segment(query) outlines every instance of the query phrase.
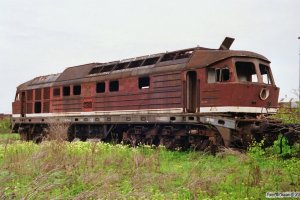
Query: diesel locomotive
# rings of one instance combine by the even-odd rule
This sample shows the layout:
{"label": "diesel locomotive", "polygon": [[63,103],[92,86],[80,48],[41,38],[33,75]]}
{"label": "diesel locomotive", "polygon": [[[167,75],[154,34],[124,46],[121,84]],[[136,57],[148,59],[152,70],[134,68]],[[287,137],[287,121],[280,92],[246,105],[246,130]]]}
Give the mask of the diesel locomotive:
{"label": "diesel locomotive", "polygon": [[277,112],[279,89],[275,84],[270,65],[270,61],[262,55],[248,51],[229,50],[234,39],[227,37],[218,49],[198,47],[144,56],[104,63],[91,63],[67,68],[61,73],[37,77],[18,86],[12,108],[13,112],[12,121],[13,131],[20,133],[23,140],[38,140],[45,136],[52,123],[68,122],[70,126],[68,130],[68,139],[80,138],[82,140],[97,138],[101,140],[108,140],[115,139],[119,141],[129,142],[135,145],[141,143],[157,145],[162,144],[168,148],[189,147],[204,149],[211,145],[223,145],[227,147],[242,147],[246,145],[254,138],[262,138],[264,133],[261,129],[262,124],[269,121],[268,116]]}

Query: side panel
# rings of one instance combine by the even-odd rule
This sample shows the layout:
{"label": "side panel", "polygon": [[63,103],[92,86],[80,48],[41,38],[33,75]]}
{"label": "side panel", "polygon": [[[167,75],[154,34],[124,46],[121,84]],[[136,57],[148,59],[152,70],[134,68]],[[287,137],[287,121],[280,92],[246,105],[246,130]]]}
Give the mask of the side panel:
{"label": "side panel", "polygon": [[140,89],[139,86],[139,77],[134,77],[119,79],[119,92],[109,92],[109,81],[106,81],[106,92],[104,93],[96,94],[95,101],[94,110],[99,111],[122,110],[154,109],[177,108],[182,108],[182,94],[181,96],[182,84],[181,75],[179,71],[175,73],[170,73],[160,74],[154,75],[150,77],[150,88]]}

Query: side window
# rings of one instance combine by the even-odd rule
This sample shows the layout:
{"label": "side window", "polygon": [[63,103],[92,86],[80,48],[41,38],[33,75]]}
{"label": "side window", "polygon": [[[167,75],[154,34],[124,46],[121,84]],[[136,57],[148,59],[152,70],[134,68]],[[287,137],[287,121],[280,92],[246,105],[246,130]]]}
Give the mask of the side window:
{"label": "side window", "polygon": [[42,111],[41,107],[42,108],[41,102],[35,102],[34,105],[34,113],[41,113],[41,109]]}
{"label": "side window", "polygon": [[63,89],[63,96],[70,96],[70,86],[64,86]]}
{"label": "side window", "polygon": [[60,88],[54,88],[53,91],[53,96],[56,97],[60,96]]}
{"label": "side window", "polygon": [[100,82],[96,84],[96,93],[104,93],[105,91],[105,82]]}
{"label": "side window", "polygon": [[73,95],[80,95],[81,93],[81,85],[74,85],[73,88]]}
{"label": "side window", "polygon": [[268,84],[273,84],[270,71],[269,67],[265,65],[261,64],[259,64],[260,72],[262,76],[262,79],[263,83]]}
{"label": "side window", "polygon": [[210,67],[207,71],[207,82],[210,83],[215,83],[216,81],[216,77],[215,73],[216,73],[215,69],[211,68]]}
{"label": "side window", "polygon": [[119,91],[119,81],[117,80],[115,81],[110,81],[109,84],[109,91],[112,92]]}
{"label": "side window", "polygon": [[150,88],[150,78],[148,77],[140,77],[139,80],[138,85],[140,90],[141,89],[146,89]]}
{"label": "side window", "polygon": [[20,101],[20,93],[17,93],[15,97],[15,101]]}
{"label": "side window", "polygon": [[225,82],[230,80],[230,72],[228,68],[209,68],[207,71],[207,81],[208,83]]}
{"label": "side window", "polygon": [[229,81],[230,77],[230,73],[228,68],[222,68],[224,69],[219,69],[218,83],[219,82],[224,82]]}

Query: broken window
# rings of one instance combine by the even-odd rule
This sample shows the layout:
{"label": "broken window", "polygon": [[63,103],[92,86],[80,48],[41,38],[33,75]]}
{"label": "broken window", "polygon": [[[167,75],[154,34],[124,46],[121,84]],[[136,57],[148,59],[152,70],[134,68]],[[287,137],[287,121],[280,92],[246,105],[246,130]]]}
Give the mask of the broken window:
{"label": "broken window", "polygon": [[64,86],[63,89],[63,96],[70,96],[70,86]]}
{"label": "broken window", "polygon": [[175,59],[181,59],[188,58],[192,55],[193,51],[189,50],[190,51],[183,51],[179,52]]}
{"label": "broken window", "polygon": [[119,91],[119,81],[110,81],[109,86],[109,88],[110,92]]}
{"label": "broken window", "polygon": [[238,79],[241,82],[258,82],[257,73],[256,75],[255,65],[251,62],[236,62],[236,71]]}
{"label": "broken window", "polygon": [[128,68],[133,68],[138,67],[142,64],[143,60],[134,60],[136,61],[132,61],[129,65]]}
{"label": "broken window", "polygon": [[95,67],[88,73],[91,74],[95,74],[100,73],[103,67],[101,66],[99,67]]}
{"label": "broken window", "polygon": [[41,102],[35,102],[34,105],[34,113],[41,113],[41,109],[42,111],[41,106]]}
{"label": "broken window", "polygon": [[263,83],[268,84],[273,84],[271,77],[271,75],[269,67],[265,65],[261,64],[259,64],[260,72],[262,76],[262,79]]}
{"label": "broken window", "polygon": [[56,96],[60,96],[60,88],[54,88],[53,91],[53,96],[58,97]]}
{"label": "broken window", "polygon": [[20,101],[20,93],[17,93],[15,97],[15,101]]}
{"label": "broken window", "polygon": [[96,84],[96,93],[104,93],[105,91],[105,82],[100,82]]}
{"label": "broken window", "polygon": [[73,88],[73,95],[80,95],[81,93],[81,85],[74,85]]}
{"label": "broken window", "polygon": [[140,77],[139,79],[139,83],[138,83],[139,85],[139,89],[148,89],[150,86],[150,78],[148,77]]}
{"label": "broken window", "polygon": [[174,60],[176,56],[176,53],[169,53],[165,54],[161,60],[161,62],[172,60]]}
{"label": "broken window", "polygon": [[113,64],[104,66],[103,67],[101,71],[101,73],[105,72],[109,72],[114,68],[115,64]]}
{"label": "broken window", "polygon": [[209,68],[207,71],[207,82],[210,83],[221,82],[225,82],[230,80],[230,72],[228,68]]}
{"label": "broken window", "polygon": [[129,63],[130,62],[125,62],[123,63],[116,64],[118,65],[116,67],[115,70],[121,70],[127,67]]}
{"label": "broken window", "polygon": [[145,60],[145,62],[141,65],[144,66],[156,64],[160,57],[152,57],[154,58],[149,58]]}

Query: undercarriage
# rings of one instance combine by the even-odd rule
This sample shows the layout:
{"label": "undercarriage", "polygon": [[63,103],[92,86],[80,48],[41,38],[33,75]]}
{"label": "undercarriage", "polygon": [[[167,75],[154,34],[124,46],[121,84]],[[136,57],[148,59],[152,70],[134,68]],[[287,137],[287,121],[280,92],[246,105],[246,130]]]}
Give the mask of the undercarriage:
{"label": "undercarriage", "polygon": [[272,119],[252,117],[234,117],[227,115],[146,115],[141,116],[137,115],[119,115],[117,116],[83,116],[61,117],[27,118],[13,118],[13,130],[21,135],[21,140],[32,140],[39,142],[46,139],[50,139],[54,132],[57,138],[62,138],[69,141],[78,140],[86,141],[87,140],[96,140],[109,142],[124,143],[133,146],[144,144],[157,146],[162,145],[169,149],[186,149],[205,150],[209,149],[213,151],[217,147],[223,146],[242,149],[246,149],[253,140],[258,141],[264,140],[265,146],[271,146],[280,134],[288,139],[289,144],[299,142],[300,125],[283,125],[280,121]]}

